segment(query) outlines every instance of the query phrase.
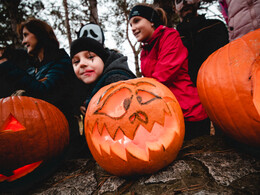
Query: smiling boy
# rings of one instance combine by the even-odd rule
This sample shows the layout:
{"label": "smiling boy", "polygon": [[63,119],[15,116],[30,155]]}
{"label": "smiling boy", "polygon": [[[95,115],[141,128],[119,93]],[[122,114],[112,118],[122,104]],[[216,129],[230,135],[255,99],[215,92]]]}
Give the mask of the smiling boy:
{"label": "smiling boy", "polygon": [[131,71],[128,66],[127,61],[127,57],[121,55],[115,52],[109,51],[104,48],[102,44],[92,38],[82,37],[72,42],[71,47],[71,57],[74,71],[77,77],[80,81],[80,86],[78,91],[82,101],[84,102],[84,105],[80,107],[81,113],[85,114],[88,104],[90,100],[95,94],[98,90],[107,85],[121,80],[126,80],[131,79],[136,77]]}

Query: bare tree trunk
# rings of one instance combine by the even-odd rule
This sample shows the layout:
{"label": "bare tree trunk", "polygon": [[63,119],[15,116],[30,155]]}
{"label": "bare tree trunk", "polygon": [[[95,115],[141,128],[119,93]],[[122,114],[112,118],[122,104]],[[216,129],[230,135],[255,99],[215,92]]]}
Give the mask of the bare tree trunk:
{"label": "bare tree trunk", "polygon": [[69,46],[71,46],[72,39],[71,34],[69,21],[68,10],[67,0],[63,0],[63,4],[65,11],[65,24],[67,31],[67,37],[69,42]]}
{"label": "bare tree trunk", "polygon": [[99,24],[98,14],[97,7],[97,0],[89,0],[90,8],[90,22],[97,24]]}
{"label": "bare tree trunk", "polygon": [[[135,61],[134,64],[135,62],[135,67],[136,75],[137,77],[141,77],[142,75],[140,71],[140,67],[138,59],[138,56],[141,50],[140,51],[140,46],[137,50],[136,48],[137,47],[135,47],[137,43],[134,46],[132,43],[129,37],[129,24],[128,13],[127,8],[128,7],[124,6],[123,9],[126,21],[126,37],[129,44],[133,52]],[[126,5],[127,5],[126,0],[124,0],[124,5]]]}
{"label": "bare tree trunk", "polygon": [[142,75],[141,70],[140,72],[140,67],[138,59],[138,56],[140,52],[140,49],[134,53],[135,55],[134,54],[135,63],[135,67],[136,75],[137,77],[141,77]]}
{"label": "bare tree trunk", "polygon": [[17,26],[19,22],[20,24],[21,19],[18,18],[18,7],[21,1],[22,0],[14,0],[10,1],[8,0],[4,0],[3,2],[8,8],[9,17],[10,17],[13,34],[12,35],[12,40],[15,47],[19,47],[21,45],[19,37],[17,30]]}

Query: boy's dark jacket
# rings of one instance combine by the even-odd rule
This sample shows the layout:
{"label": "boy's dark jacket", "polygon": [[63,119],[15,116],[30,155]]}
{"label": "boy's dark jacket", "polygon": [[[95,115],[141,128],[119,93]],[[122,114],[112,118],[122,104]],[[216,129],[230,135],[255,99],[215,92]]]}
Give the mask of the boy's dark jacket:
{"label": "boy's dark jacket", "polygon": [[81,98],[80,103],[84,102],[85,105],[87,109],[87,107],[91,99],[95,94],[98,90],[105,86],[118,81],[131,79],[136,78],[136,77],[129,68],[128,65],[127,61],[127,57],[124,56],[116,51],[110,50],[109,52],[110,54],[104,66],[104,70],[102,74],[97,81],[89,85],[87,85],[80,81],[78,91],[79,95]]}

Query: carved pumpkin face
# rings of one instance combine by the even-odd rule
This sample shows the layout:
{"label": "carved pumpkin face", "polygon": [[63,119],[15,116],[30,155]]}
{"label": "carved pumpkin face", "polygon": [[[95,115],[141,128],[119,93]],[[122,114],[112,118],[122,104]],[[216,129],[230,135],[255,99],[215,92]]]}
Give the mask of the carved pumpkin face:
{"label": "carved pumpkin face", "polygon": [[238,141],[254,146],[260,146],[260,56],[260,29],[247,34],[240,38],[229,43],[212,54],[203,64],[199,71],[197,83],[198,90],[201,101],[209,116],[212,121],[227,134]]}
{"label": "carved pumpkin face", "polygon": [[0,185],[4,182],[10,183],[17,180],[22,179],[37,168],[44,165],[44,163],[58,155],[61,154],[65,146],[68,145],[69,139],[68,123],[64,115],[54,106],[42,100],[23,96],[15,96],[6,98],[0,99],[0,172]]}
{"label": "carved pumpkin face", "polygon": [[98,164],[109,172],[116,175],[123,176],[142,174],[147,174],[155,172],[171,163],[175,158],[183,143],[184,131],[184,121],[181,109],[175,97],[169,89],[165,86],[153,79],[147,78],[141,78],[118,82],[104,87],[99,91],[95,95],[92,99],[87,110],[85,120],[85,133],[90,150]]}

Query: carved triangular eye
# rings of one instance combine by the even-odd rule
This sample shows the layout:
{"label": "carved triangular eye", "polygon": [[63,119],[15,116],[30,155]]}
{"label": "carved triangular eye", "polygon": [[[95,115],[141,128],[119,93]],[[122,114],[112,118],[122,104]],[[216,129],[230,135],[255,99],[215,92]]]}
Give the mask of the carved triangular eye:
{"label": "carved triangular eye", "polygon": [[116,91],[109,96],[107,98],[101,108],[99,109],[94,113],[99,114],[101,114],[106,115],[112,118],[119,118],[123,116],[127,111],[130,106],[132,99],[132,93],[129,89],[125,88],[120,88],[120,89]]}
{"label": "carved triangular eye", "polygon": [[6,132],[10,131],[15,132],[25,130],[25,128],[11,113],[6,120],[4,124],[0,130],[0,132]]}

